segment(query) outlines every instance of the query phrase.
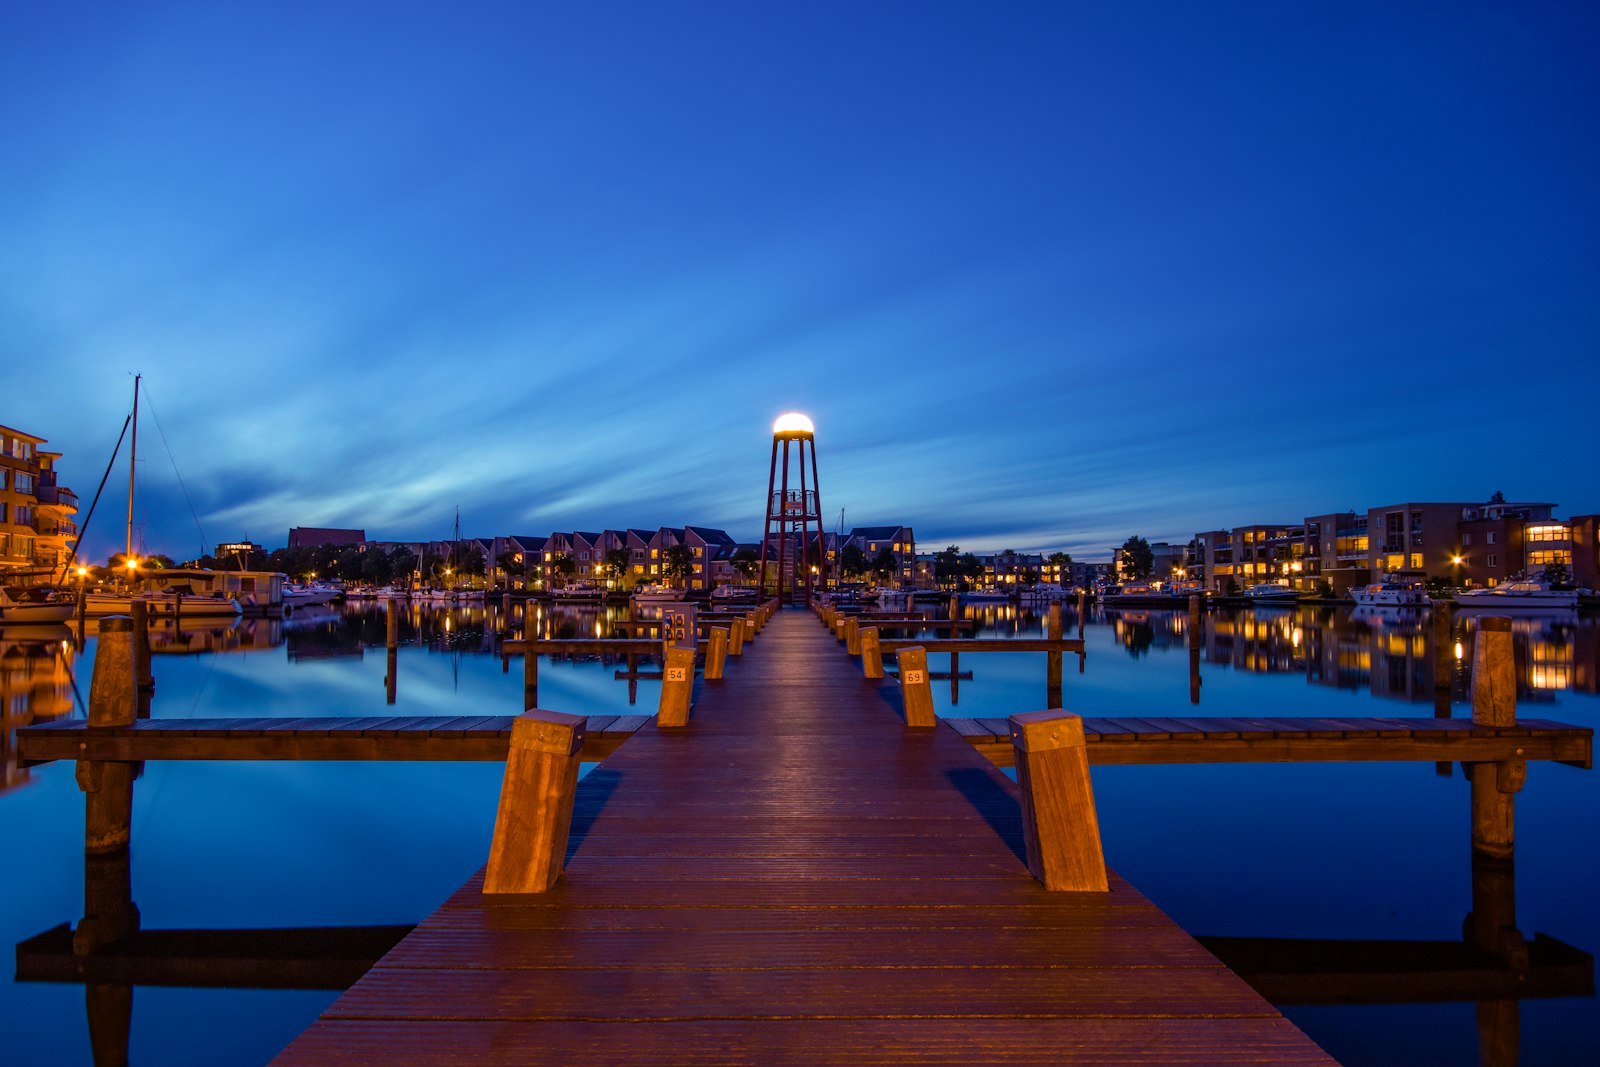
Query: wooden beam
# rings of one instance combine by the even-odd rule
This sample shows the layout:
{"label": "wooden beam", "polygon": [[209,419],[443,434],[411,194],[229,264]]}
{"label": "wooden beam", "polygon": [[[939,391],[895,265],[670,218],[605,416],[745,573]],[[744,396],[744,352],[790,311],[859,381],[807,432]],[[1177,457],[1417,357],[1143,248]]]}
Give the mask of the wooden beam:
{"label": "wooden beam", "polygon": [[518,716],[513,726],[499,804],[483,888],[484,894],[543,893],[554,887],[563,870],[580,763],[585,717],[535,709]]}

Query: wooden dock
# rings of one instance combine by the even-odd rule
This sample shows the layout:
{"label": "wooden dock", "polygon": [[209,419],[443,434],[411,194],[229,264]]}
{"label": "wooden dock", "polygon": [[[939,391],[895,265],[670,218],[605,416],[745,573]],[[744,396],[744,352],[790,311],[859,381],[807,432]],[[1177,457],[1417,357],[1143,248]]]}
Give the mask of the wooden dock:
{"label": "wooden dock", "polygon": [[484,896],[477,875],[389,953],[274,1062],[284,1064],[715,1063],[719,1064],[1149,1062],[1178,1063],[1329,1063],[1329,1057],[1168,918],[1114,874],[1110,894],[1048,892],[1025,869],[1016,787],[951,729],[907,730],[892,683],[868,681],[808,613],[780,612],[722,682],[701,682],[689,726],[668,731],[649,724],[579,784],[564,878],[547,894]]}

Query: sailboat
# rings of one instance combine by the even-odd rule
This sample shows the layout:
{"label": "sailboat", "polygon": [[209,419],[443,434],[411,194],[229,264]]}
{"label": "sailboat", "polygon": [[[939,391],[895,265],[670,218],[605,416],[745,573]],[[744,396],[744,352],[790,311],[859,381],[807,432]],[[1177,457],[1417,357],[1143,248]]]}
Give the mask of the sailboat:
{"label": "sailboat", "polygon": [[[93,592],[85,594],[85,613],[91,616],[131,613],[135,600],[143,603],[148,613],[157,616],[239,616],[242,608],[236,599],[202,585],[208,572],[184,571],[184,584],[170,584],[167,588],[155,591]],[[133,531],[136,469],[139,391],[142,375],[135,374],[131,425],[130,456],[125,555],[130,567],[130,582],[136,580]]]}

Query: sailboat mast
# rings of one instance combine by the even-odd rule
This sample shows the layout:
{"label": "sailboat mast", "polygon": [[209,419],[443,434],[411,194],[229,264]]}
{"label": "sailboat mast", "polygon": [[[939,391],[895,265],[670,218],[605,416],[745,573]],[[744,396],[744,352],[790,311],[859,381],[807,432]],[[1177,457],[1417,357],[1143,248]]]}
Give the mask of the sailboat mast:
{"label": "sailboat mast", "polygon": [[133,558],[134,498],[137,445],[137,421],[139,386],[142,375],[136,374],[134,391],[132,419],[132,434],[130,446],[130,463],[125,558]]}

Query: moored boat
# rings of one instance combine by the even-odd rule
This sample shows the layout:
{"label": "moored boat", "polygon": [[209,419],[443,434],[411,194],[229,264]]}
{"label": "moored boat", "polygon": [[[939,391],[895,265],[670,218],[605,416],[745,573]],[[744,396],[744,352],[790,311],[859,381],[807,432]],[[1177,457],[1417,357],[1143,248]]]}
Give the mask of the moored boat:
{"label": "moored boat", "polygon": [[[684,592],[669,586],[653,583],[636,588],[630,598],[634,602],[640,604],[653,604],[678,602],[683,600]],[[562,591],[558,590],[556,596],[561,596]]]}
{"label": "moored boat", "polygon": [[1453,598],[1461,609],[1492,611],[1571,610],[1577,607],[1579,595],[1577,589],[1556,589],[1543,579],[1517,578],[1489,588],[1464,590]]}
{"label": "moored boat", "polygon": [[43,625],[58,624],[71,618],[75,609],[75,603],[69,594],[62,594],[49,587],[28,587],[10,586],[0,588],[0,625]]}
{"label": "moored boat", "polygon": [[1290,586],[1267,583],[1261,583],[1246,588],[1242,595],[1253,604],[1291,605],[1297,602],[1301,593]]}
{"label": "moored boat", "polygon": [[1431,606],[1432,600],[1427,596],[1422,578],[1391,573],[1383,576],[1381,581],[1350,589],[1350,595],[1359,606],[1387,608],[1417,608]]}

